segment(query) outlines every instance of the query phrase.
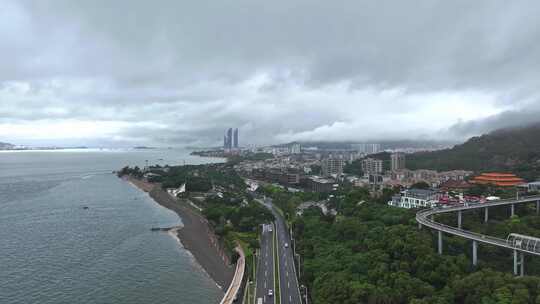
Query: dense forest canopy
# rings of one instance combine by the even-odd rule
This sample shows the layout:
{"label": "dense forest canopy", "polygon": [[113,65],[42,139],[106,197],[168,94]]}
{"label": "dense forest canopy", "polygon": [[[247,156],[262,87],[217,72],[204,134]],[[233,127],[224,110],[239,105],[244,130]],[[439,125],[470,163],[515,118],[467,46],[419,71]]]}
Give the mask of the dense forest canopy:
{"label": "dense forest canopy", "polygon": [[528,180],[535,180],[540,178],[540,124],[518,128],[497,130],[488,134],[477,137],[473,137],[463,144],[454,147],[449,149],[431,152],[424,152],[407,155],[406,165],[410,169],[432,169],[442,171],[464,169],[478,172],[491,171],[508,171],[516,174]]}
{"label": "dense forest canopy", "polygon": [[[480,262],[477,268],[472,268],[470,256],[470,243],[460,238],[445,238],[445,255],[438,255],[435,250],[433,233],[428,229],[419,230],[414,219],[414,211],[390,207],[371,202],[362,204],[353,203],[363,196],[367,199],[367,193],[353,192],[345,197],[346,205],[345,212],[336,217],[323,215],[318,208],[310,208],[294,221],[294,232],[298,242],[298,250],[304,260],[302,280],[311,290],[312,299],[314,304],[331,303],[441,303],[471,303],[540,303],[540,276],[514,277],[511,273],[512,260],[510,251],[483,245],[479,246]],[[513,230],[540,235],[540,223],[537,216],[527,216],[509,219],[504,210],[494,211],[494,221],[489,225],[483,225],[478,214],[467,215],[465,223],[467,228],[503,235]],[[526,263],[530,274],[540,272],[540,261],[530,256]],[[445,221],[455,222],[455,218],[440,218]]]}
{"label": "dense forest canopy", "polygon": [[246,188],[245,184],[242,178],[236,173],[231,164],[226,163],[224,164],[190,165],[170,167],[168,171],[157,171],[156,173],[162,175],[162,186],[165,188],[176,188],[185,183],[187,191],[197,191],[204,192],[212,189],[212,186],[220,186],[224,188],[231,189],[241,192]]}

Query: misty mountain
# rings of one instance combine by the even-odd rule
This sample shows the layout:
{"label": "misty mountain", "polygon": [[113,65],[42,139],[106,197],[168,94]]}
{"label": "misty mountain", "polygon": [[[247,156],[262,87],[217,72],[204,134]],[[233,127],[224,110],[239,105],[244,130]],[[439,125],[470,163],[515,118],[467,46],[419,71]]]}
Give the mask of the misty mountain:
{"label": "misty mountain", "polygon": [[407,167],[410,169],[424,169],[447,170],[461,169],[472,170],[477,172],[494,171],[506,171],[514,173],[528,180],[535,180],[540,178],[540,124],[536,124],[526,127],[500,129],[481,136],[471,138],[464,143],[449,149],[431,152],[421,152],[408,155],[407,160]]}
{"label": "misty mountain", "polygon": [[0,150],[3,150],[12,149],[16,146],[15,145],[8,143],[0,142]]}
{"label": "misty mountain", "polygon": [[328,149],[354,149],[354,144],[371,143],[379,143],[381,150],[392,149],[440,149],[453,146],[458,143],[454,141],[417,140],[380,140],[378,141],[308,141],[302,141],[289,143],[275,146],[278,147],[290,146],[296,143],[300,144],[304,147],[316,147],[323,150]]}

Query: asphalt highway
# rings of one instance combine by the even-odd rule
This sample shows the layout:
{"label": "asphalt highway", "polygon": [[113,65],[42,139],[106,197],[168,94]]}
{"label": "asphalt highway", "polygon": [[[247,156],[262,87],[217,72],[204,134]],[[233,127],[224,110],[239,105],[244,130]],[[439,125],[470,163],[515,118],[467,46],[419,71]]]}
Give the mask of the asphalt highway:
{"label": "asphalt highway", "polygon": [[277,261],[279,264],[280,295],[281,304],[302,304],[294,261],[294,254],[291,245],[291,240],[290,235],[284,220],[280,213],[276,211],[270,198],[265,198],[265,206],[270,209],[275,217],[275,228],[277,236],[277,241],[276,245],[278,250],[278,257]]}
{"label": "asphalt highway", "polygon": [[273,231],[272,224],[263,225],[263,231],[261,237],[261,245],[258,262],[256,288],[256,303],[258,304],[258,299],[263,299],[262,303],[266,304],[275,303],[274,296],[269,296],[269,291],[275,292],[274,281],[274,265],[273,242]]}

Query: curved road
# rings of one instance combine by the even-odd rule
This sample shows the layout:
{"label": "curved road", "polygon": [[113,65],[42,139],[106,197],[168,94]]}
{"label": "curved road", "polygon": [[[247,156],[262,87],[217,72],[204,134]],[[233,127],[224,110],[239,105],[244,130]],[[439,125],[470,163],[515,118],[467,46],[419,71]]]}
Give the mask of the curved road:
{"label": "curved road", "polygon": [[239,291],[241,288],[243,278],[245,270],[245,255],[241,247],[237,246],[235,250],[239,253],[239,257],[237,261],[237,265],[235,273],[232,281],[225,295],[220,304],[231,304],[238,299]]}
{"label": "curved road", "polygon": [[466,210],[478,209],[497,206],[518,204],[536,202],[540,201],[540,195],[535,196],[531,196],[510,200],[500,200],[484,203],[471,204],[446,208],[433,208],[419,211],[416,215],[416,221],[420,224],[445,233],[488,244],[515,250],[526,253],[540,256],[540,251],[531,251],[516,247],[507,242],[507,240],[481,234],[446,225],[433,221],[431,216],[438,214],[454,212]]}

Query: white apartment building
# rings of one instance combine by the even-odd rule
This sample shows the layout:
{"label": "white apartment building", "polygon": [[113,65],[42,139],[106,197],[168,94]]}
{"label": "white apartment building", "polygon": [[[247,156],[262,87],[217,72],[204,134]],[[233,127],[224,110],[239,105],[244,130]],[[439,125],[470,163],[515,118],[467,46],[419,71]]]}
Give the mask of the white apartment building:
{"label": "white apartment building", "polygon": [[391,201],[388,202],[388,205],[397,207],[410,209],[411,208],[431,208],[435,207],[438,203],[439,196],[437,192],[431,190],[415,189],[410,189],[402,191],[399,195],[393,196]]}

